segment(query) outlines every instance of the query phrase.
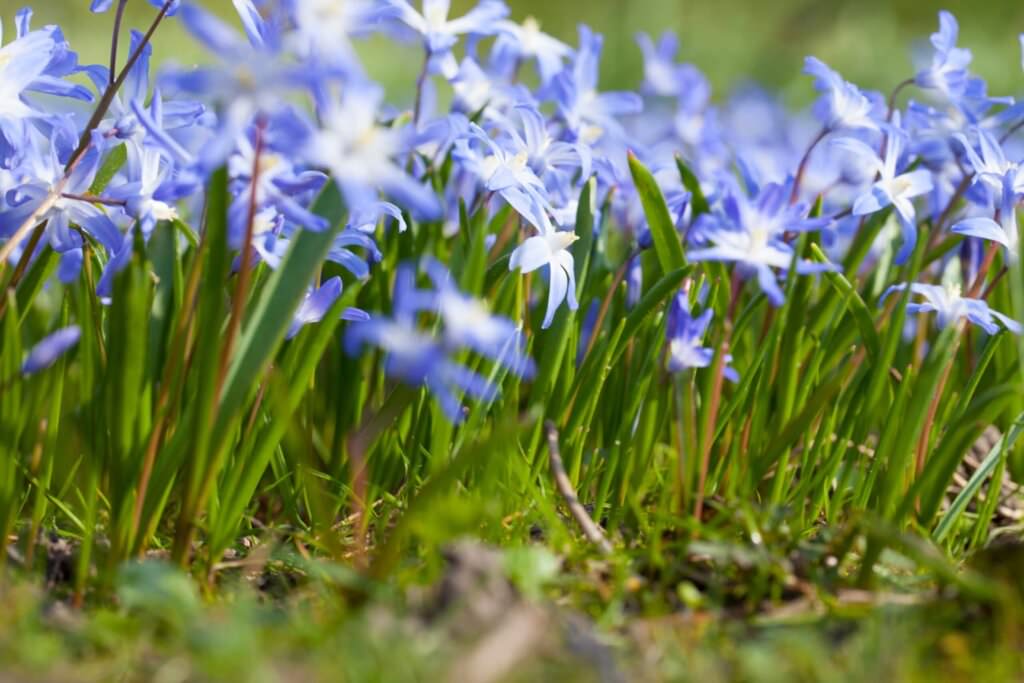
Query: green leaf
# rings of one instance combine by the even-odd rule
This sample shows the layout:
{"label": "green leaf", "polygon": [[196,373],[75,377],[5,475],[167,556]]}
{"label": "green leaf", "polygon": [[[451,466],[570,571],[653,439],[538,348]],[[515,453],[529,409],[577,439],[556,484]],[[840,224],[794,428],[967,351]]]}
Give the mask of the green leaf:
{"label": "green leaf", "polygon": [[29,268],[25,276],[17,285],[17,302],[20,315],[19,324],[23,323],[25,318],[32,309],[32,303],[44,285],[50,278],[56,269],[59,262],[59,257],[48,244],[42,251]]}
{"label": "green leaf", "polygon": [[620,345],[615,347],[616,349],[612,362],[615,363],[624,349],[624,341],[633,337],[644,321],[654,310],[660,304],[677,290],[681,283],[693,270],[693,266],[684,266],[666,274],[648,291],[625,319],[622,334],[619,338]]}
{"label": "green leaf", "polygon": [[904,484],[908,470],[912,467],[918,440],[926,436],[921,433],[926,425],[927,412],[938,390],[947,367],[951,363],[958,347],[958,330],[955,325],[945,329],[930,351],[920,374],[914,378],[904,377],[904,383],[913,382],[906,411],[901,420],[891,420],[882,433],[877,451],[885,460],[886,470],[882,482],[878,508],[883,515],[889,516],[895,511],[898,495],[905,493]]}
{"label": "green leaf", "polygon": [[118,171],[123,167],[127,160],[127,148],[125,143],[123,143],[112,149],[97,172],[93,182],[89,189],[89,193],[93,195],[101,195]]}
{"label": "green leaf", "polygon": [[691,194],[690,204],[692,208],[692,214],[693,218],[706,213],[710,212],[710,205],[702,190],[699,180],[686,164],[682,156],[676,155],[675,160],[684,186]]}
{"label": "green leaf", "polygon": [[588,276],[591,269],[594,243],[594,204],[596,200],[596,177],[592,177],[583,187],[580,194],[576,216],[575,233],[579,239],[573,249],[575,264],[575,272],[577,284],[577,298],[581,298],[586,286]]}
{"label": "green leaf", "polygon": [[930,526],[948,489],[949,484],[964,455],[981,435],[987,426],[993,424],[999,415],[1011,407],[1018,396],[1016,388],[1011,384],[997,386],[979,395],[958,419],[952,420],[945,429],[941,439],[930,451],[922,475],[915,481],[910,493],[904,498],[895,520],[904,519],[913,513],[915,506],[919,508],[917,518],[922,525]]}
{"label": "green leaf", "polygon": [[679,234],[676,230],[664,197],[653,175],[634,155],[630,152],[628,162],[641,201],[651,234],[659,264],[663,273],[668,273],[684,267],[686,263]]}
{"label": "green leaf", "polygon": [[179,257],[173,224],[166,222],[160,222],[154,231],[147,246],[155,280],[155,290],[149,324],[149,347],[147,353],[148,374],[156,381],[164,365],[164,358],[171,334],[175,301],[173,297]]}
{"label": "green leaf", "polygon": [[479,296],[483,290],[487,264],[487,255],[486,240],[488,231],[485,224],[486,211],[481,211],[471,220],[466,212],[465,202],[461,198],[459,207],[461,229],[467,236],[465,257],[462,263],[452,263],[452,272],[459,276],[459,283],[462,290],[473,296]]}
{"label": "green leaf", "polygon": [[849,277],[854,277],[869,252],[873,243],[892,213],[891,207],[871,215],[863,224],[857,232],[843,262],[843,270]]}
{"label": "green leaf", "polygon": [[829,380],[820,385],[805,404],[803,409],[788,421],[757,462],[753,480],[758,481],[777,459],[788,449],[795,445],[797,441],[808,429],[821,412],[830,406],[834,398],[846,385],[850,375],[849,370],[844,369],[838,372]]}
{"label": "green leaf", "polygon": [[[842,273],[834,272],[826,272],[825,277],[845,302],[853,317],[873,364],[878,360],[881,351],[878,337],[870,311],[863,299],[846,277]],[[824,263],[828,262],[827,257],[815,243],[810,246],[813,257],[818,261]]]}
{"label": "green leaf", "polygon": [[263,374],[279,348],[292,322],[294,315],[315,275],[329,252],[345,211],[342,195],[334,183],[328,183],[315,203],[313,209],[314,213],[327,219],[332,227],[322,232],[301,231],[290,247],[281,264],[273,273],[264,288],[239,340],[225,383],[220,406],[221,415],[226,419],[240,410],[256,379]]}
{"label": "green leaf", "polygon": [[117,491],[117,484],[127,487],[129,478],[133,477],[138,458],[134,457],[137,440],[136,422],[141,406],[140,396],[142,392],[145,374],[152,281],[142,260],[142,236],[137,232],[131,260],[115,278],[112,301],[108,314],[109,363],[105,378],[111,428],[110,432],[115,468],[109,475],[113,478],[115,503],[121,503],[121,495],[127,495],[127,490]]}
{"label": "green leaf", "polygon": [[338,298],[309,336],[303,335],[295,340],[303,345],[295,354],[296,366],[287,368],[287,372],[274,375],[268,394],[269,420],[265,427],[252,437],[251,448],[246,457],[228,472],[219,492],[223,501],[211,526],[210,545],[213,553],[219,556],[230,543],[273,453],[279,446],[303,397],[307,394],[310,381],[329,343],[335,339],[334,333],[340,323],[340,315],[350,303],[356,291],[354,287]]}

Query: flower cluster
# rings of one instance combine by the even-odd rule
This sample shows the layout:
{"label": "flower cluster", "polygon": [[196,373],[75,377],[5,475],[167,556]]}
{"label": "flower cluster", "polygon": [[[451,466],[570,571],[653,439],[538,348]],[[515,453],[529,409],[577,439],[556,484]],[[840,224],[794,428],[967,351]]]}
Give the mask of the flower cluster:
{"label": "flower cluster", "polygon": [[[310,207],[327,182],[338,185],[349,217],[335,234],[327,258],[357,280],[370,278],[387,242],[409,225],[437,225],[448,238],[465,228],[460,211],[493,217],[510,208],[508,268],[524,274],[542,270],[547,291],[540,328],[548,328],[560,308],[578,309],[576,218],[583,188],[592,178],[604,221],[630,245],[629,302],[643,286],[638,253],[651,246],[650,226],[626,159],[630,151],[651,170],[664,197],[688,261],[730,263],[737,283],[753,280],[773,306],[782,305],[787,279],[837,269],[833,263],[806,260],[797,243],[807,233],[838,263],[871,216],[893,224],[874,241],[869,261],[906,263],[920,244],[924,222],[930,245],[952,233],[1000,244],[1014,263],[1019,249],[1016,211],[1024,195],[1024,170],[1016,161],[1024,104],[987,94],[985,82],[970,72],[971,52],[957,46],[957,20],[943,12],[926,63],[899,88],[917,88],[908,103],[860,89],[815,57],[804,64],[819,97],[810,114],[791,116],[776,99],[759,90],[743,90],[721,105],[713,103],[708,82],[695,66],[677,62],[675,37],[637,37],[645,62],[640,92],[604,92],[598,86],[603,37],[581,25],[575,47],[546,34],[531,17],[517,23],[503,0],[483,0],[463,16],[452,16],[448,0],[335,0],[235,1],[238,29],[189,0],[150,1],[166,20],[180,21],[211,55],[204,67],[171,66],[151,77],[149,36],[134,32],[124,70],[81,65],[57,26],[31,30],[29,11],[18,14],[16,38],[0,49],[0,235],[5,260],[21,262],[48,248],[60,255],[59,280],[76,281],[87,253],[104,265],[97,293],[108,300],[113,275],[140,236],[147,241],[159,222],[202,217],[206,179],[224,165],[230,175],[229,245],[274,269],[299,232],[336,229]],[[392,317],[366,320],[351,327],[350,348],[371,344],[387,350],[391,375],[430,387],[451,417],[460,415],[458,392],[486,399],[493,387],[453,359],[465,348],[526,374],[515,323],[494,317],[453,287],[442,266],[432,260],[427,268],[435,289],[417,290],[411,269],[398,272]],[[359,59],[358,40],[373,32],[422,45],[424,58],[415,93],[399,108],[391,108]],[[711,352],[700,344],[712,310],[692,320],[684,297],[676,302],[669,331],[672,368],[707,366]],[[340,278],[311,291],[291,331],[320,319],[341,292]],[[997,320],[1017,330],[1006,317],[973,315],[984,301],[958,298],[956,310],[991,332]],[[442,322],[438,334],[422,333],[421,314],[429,310]],[[936,274],[927,269],[911,288],[937,302],[927,283]],[[437,112],[434,89],[449,88],[451,108]],[[36,225],[46,225],[42,240],[25,239]],[[692,170],[697,183],[684,183],[679,163]],[[114,3],[94,0],[92,10],[102,12]],[[360,321],[366,315],[350,309],[345,318]]]}

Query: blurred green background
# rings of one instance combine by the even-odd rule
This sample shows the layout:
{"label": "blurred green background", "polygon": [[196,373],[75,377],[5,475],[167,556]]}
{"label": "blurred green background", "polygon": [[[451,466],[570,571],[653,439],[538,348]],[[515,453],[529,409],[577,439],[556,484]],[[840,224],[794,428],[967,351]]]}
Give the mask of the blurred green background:
{"label": "blurred green background", "polygon": [[[936,29],[938,9],[950,9],[961,21],[961,44],[974,50],[974,70],[988,79],[994,94],[1024,94],[1018,35],[1024,31],[1024,2],[1018,0],[754,0],[509,0],[514,19],[537,16],[545,30],[574,44],[576,23],[585,22],[607,35],[602,77],[608,87],[627,87],[637,83],[641,60],[633,38],[636,31],[676,30],[682,40],[681,58],[695,63],[708,74],[719,96],[736,84],[750,79],[784,90],[791,102],[807,101],[812,95],[808,81],[800,77],[803,56],[813,53],[862,86],[887,90],[912,73],[912,47],[926,45],[929,34]],[[112,14],[95,16],[86,11],[90,0],[36,0],[35,4],[16,0],[0,0],[8,27],[14,10],[28,3],[34,7],[37,24],[58,22],[85,60],[106,62]],[[364,50],[371,72],[395,90],[413,81],[420,57],[414,49],[406,52],[380,42],[370,42]],[[203,60],[202,53],[173,21],[156,40],[157,59],[173,58],[186,63]],[[144,0],[129,0],[129,24],[143,27],[156,11]],[[230,0],[204,0],[203,5],[228,17],[232,11]],[[472,0],[454,0],[454,12],[472,5]]]}

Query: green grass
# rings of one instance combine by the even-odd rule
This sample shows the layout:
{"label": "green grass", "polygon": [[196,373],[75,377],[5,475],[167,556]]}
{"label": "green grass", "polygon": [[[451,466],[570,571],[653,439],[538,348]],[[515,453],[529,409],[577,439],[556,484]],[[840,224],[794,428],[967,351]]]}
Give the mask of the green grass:
{"label": "green grass", "polygon": [[[425,391],[398,390],[382,380],[376,356],[345,357],[334,322],[308,328],[287,345],[281,342],[302,288],[318,269],[329,235],[304,234],[275,273],[260,266],[247,293],[227,273],[223,201],[211,202],[202,242],[170,240],[176,225],[164,223],[116,281],[113,306],[98,307],[89,274],[101,268],[93,251],[82,283],[41,291],[36,305],[22,313],[18,304],[47,258],[10,290],[3,335],[5,462],[0,512],[9,546],[30,561],[13,575],[43,571],[39,529],[53,529],[73,546],[73,571],[47,595],[7,588],[3,593],[30,626],[6,634],[9,648],[37,636],[41,647],[71,648],[67,662],[94,661],[99,679],[118,667],[142,678],[151,663],[181,660],[223,679],[222,666],[284,667],[307,647],[332,653],[338,634],[365,629],[378,608],[400,614],[411,589],[428,585],[441,573],[441,548],[466,535],[503,548],[553,554],[555,571],[532,577],[504,568],[538,604],[572,605],[621,638],[638,624],[683,610],[686,619],[712,619],[707,667],[729,670],[812,643],[834,628],[856,634],[836,647],[869,648],[926,677],[947,638],[986,643],[967,664],[979,668],[1015,642],[1001,624],[1017,622],[1015,586],[959,565],[989,541],[989,519],[958,503],[943,512],[939,506],[960,453],[989,423],[1003,426],[1010,447],[1020,433],[1017,349],[1004,334],[992,337],[978,360],[948,327],[919,359],[901,337],[905,298],[878,309],[853,260],[844,275],[789,280],[786,304],[776,312],[750,288],[733,289],[718,266],[688,266],[669,225],[659,229],[664,202],[649,173],[636,161],[632,168],[656,233],[642,302],[626,311],[608,224],[578,252],[580,301],[608,298],[610,312],[590,353],[576,367],[577,317],[563,308],[550,331],[539,330],[539,310],[526,317],[527,334],[541,371],[532,386],[494,371],[505,392],[495,403],[473,405],[463,426],[453,429]],[[665,303],[685,278],[709,286],[709,302],[736,315],[713,329],[744,373],[738,384],[719,387],[715,368],[672,378],[660,366]],[[442,240],[438,225],[422,225],[387,243],[382,274],[413,253],[431,252],[449,263],[463,286],[509,316],[524,310],[522,281],[475,244],[505,224],[501,213],[489,225],[473,215],[463,238]],[[579,534],[550,481],[541,418],[553,422],[571,484],[612,536],[613,556],[603,559]],[[75,356],[29,380],[15,380],[24,336],[34,337],[56,317],[81,321],[86,332]],[[890,653],[873,636],[879,620],[894,618],[902,629],[920,618],[906,603],[969,605],[963,621],[952,606],[927,652]],[[796,631],[765,626],[802,594],[828,617]],[[62,594],[93,609],[54,630],[37,610]],[[352,284],[347,299],[370,311],[390,308],[384,274],[365,288]],[[261,581],[280,584],[277,597],[238,585],[230,559],[253,557]],[[231,296],[250,300],[229,364],[222,355]],[[880,274],[885,281],[909,281],[933,255],[923,238],[911,262]],[[416,648],[440,636],[428,628],[406,645],[411,669],[427,677],[440,662],[415,660]],[[847,620],[845,602],[861,587],[870,601],[903,606],[866,609]],[[328,189],[316,209],[336,224],[344,214],[336,190]],[[168,558],[195,578],[153,566],[124,564],[147,553]],[[274,642],[262,661],[230,653],[265,640]],[[223,624],[226,653],[207,651],[211,624]],[[132,634],[127,654],[102,642],[123,631]],[[594,220],[584,200],[576,229],[586,238]],[[1010,449],[996,447],[989,458],[1000,477]],[[731,632],[745,627],[757,636],[737,650]],[[224,174],[216,174],[208,191],[213,199],[225,197]],[[306,609],[331,624],[311,636]],[[913,455],[923,445],[929,456],[916,476]],[[933,395],[939,426],[924,432]],[[386,660],[351,664],[388,673]],[[1005,299],[1016,271],[993,294]],[[626,667],[636,653],[627,648],[617,655]],[[963,495],[965,503],[980,491],[972,483]],[[467,656],[453,640],[449,657]]]}

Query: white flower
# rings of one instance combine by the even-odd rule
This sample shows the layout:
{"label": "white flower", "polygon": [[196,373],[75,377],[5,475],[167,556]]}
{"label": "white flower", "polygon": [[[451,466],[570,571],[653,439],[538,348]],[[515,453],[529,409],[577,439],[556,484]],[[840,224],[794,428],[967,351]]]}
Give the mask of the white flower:
{"label": "white flower", "polygon": [[546,329],[551,325],[556,311],[563,300],[567,301],[570,310],[577,310],[576,287],[573,255],[567,250],[579,237],[573,232],[555,230],[549,223],[541,233],[528,239],[512,252],[509,265],[510,270],[519,269],[523,273],[529,273],[546,265],[549,266],[549,295],[547,309],[542,328]]}

